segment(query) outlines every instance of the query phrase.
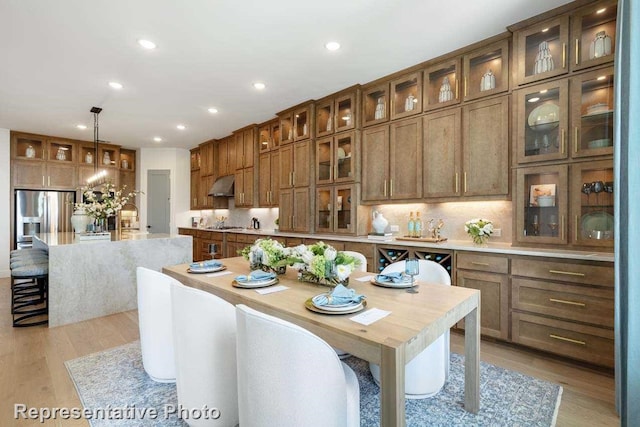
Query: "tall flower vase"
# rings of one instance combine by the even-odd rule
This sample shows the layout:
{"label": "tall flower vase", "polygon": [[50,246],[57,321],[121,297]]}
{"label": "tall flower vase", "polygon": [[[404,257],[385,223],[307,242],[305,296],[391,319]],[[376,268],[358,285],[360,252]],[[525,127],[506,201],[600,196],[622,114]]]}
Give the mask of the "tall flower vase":
{"label": "tall flower vase", "polygon": [[99,233],[102,232],[108,231],[107,223],[107,219],[105,218],[96,218],[94,222],[95,226],[95,231]]}
{"label": "tall flower vase", "polygon": [[471,236],[474,244],[475,246],[484,247],[488,246],[489,235],[481,235],[483,236],[477,235],[479,236]]}

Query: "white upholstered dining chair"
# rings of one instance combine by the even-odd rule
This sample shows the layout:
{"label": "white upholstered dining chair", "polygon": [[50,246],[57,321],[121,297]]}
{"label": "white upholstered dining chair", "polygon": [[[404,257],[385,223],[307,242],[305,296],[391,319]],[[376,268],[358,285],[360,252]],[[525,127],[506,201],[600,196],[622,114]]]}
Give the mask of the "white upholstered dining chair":
{"label": "white upholstered dining chair", "polygon": [[356,271],[366,272],[367,270],[367,260],[365,256],[361,253],[353,251],[341,251],[344,253],[355,258],[356,259],[360,262],[359,266],[356,269]]}
{"label": "white upholstered dining chair", "polygon": [[352,369],[340,361],[335,353],[327,343],[312,333],[294,324],[239,304],[236,308],[237,324],[238,405],[241,426],[262,427],[315,427],[360,426],[360,400],[358,379]]}
{"label": "white upholstered dining chair", "polygon": [[[409,399],[419,399],[431,397],[439,392],[449,376],[450,358],[449,332],[447,331],[407,364],[405,368],[405,396]],[[451,285],[451,279],[446,269],[438,263],[428,260],[419,260],[419,273],[415,279],[426,282]],[[400,261],[387,266],[380,274],[405,271],[405,261]],[[379,365],[370,363],[370,370],[376,383],[380,384],[380,370]]]}
{"label": "white upholstered dining chair", "polygon": [[170,315],[171,303],[170,286],[176,280],[162,273],[142,267],[137,267],[136,273],[137,279],[137,296],[139,327],[143,367],[151,379],[158,382],[176,382],[175,368],[172,319]]}
{"label": "white upholstered dining chair", "polygon": [[182,419],[191,426],[236,426],[238,422],[238,408],[236,358],[236,318],[234,306],[226,301],[210,293],[176,283],[171,288],[172,309],[171,316],[173,320],[178,404],[184,408],[217,408],[220,412],[220,417],[216,419],[196,418]]}

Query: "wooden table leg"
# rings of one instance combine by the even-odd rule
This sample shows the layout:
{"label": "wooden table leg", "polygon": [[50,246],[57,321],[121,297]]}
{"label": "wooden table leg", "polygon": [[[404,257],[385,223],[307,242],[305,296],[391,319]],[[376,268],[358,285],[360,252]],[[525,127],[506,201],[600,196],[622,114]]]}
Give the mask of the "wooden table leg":
{"label": "wooden table leg", "polygon": [[472,413],[477,414],[479,410],[480,402],[480,310],[479,306],[465,316],[465,410]]}
{"label": "wooden table leg", "polygon": [[398,348],[383,347],[381,358],[380,372],[381,390],[380,415],[382,427],[401,427],[405,426],[405,397],[404,393],[405,385],[405,366],[404,347]]}

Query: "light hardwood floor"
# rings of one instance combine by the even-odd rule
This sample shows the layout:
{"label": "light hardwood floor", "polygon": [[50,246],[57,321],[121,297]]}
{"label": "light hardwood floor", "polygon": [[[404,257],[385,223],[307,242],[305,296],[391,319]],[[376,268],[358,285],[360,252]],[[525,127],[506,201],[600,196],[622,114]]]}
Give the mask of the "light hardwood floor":
{"label": "light hardwood floor", "polygon": [[[13,417],[14,403],[23,403],[30,407],[80,407],[80,401],[64,365],[65,361],[127,343],[138,339],[137,311],[132,311],[50,329],[46,327],[16,328],[11,327],[9,279],[0,279],[0,426],[43,426],[37,421],[15,421]],[[615,426],[620,424],[614,407],[614,380],[612,375],[584,368],[565,361],[558,360],[503,344],[483,341],[481,348],[482,360],[502,367],[561,384],[564,388],[557,426]],[[463,335],[452,333],[452,351],[463,354]],[[43,425],[88,426],[85,421],[58,421],[47,422]]]}

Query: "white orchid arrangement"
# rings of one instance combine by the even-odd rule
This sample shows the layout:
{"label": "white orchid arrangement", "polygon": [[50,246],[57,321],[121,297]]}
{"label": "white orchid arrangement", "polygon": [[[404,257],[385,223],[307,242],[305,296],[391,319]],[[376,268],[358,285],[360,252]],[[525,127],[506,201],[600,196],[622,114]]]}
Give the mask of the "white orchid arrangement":
{"label": "white orchid arrangement", "polygon": [[299,280],[319,283],[331,286],[335,286],[340,283],[345,284],[349,276],[360,263],[353,257],[344,253],[321,241],[311,245],[300,245],[288,249],[289,253],[288,261],[291,266],[299,271]]}
{"label": "white orchid arrangement", "polygon": [[491,221],[485,219],[479,218],[469,220],[465,224],[465,230],[471,237],[476,244],[481,244],[486,242],[493,232],[494,227]]}

